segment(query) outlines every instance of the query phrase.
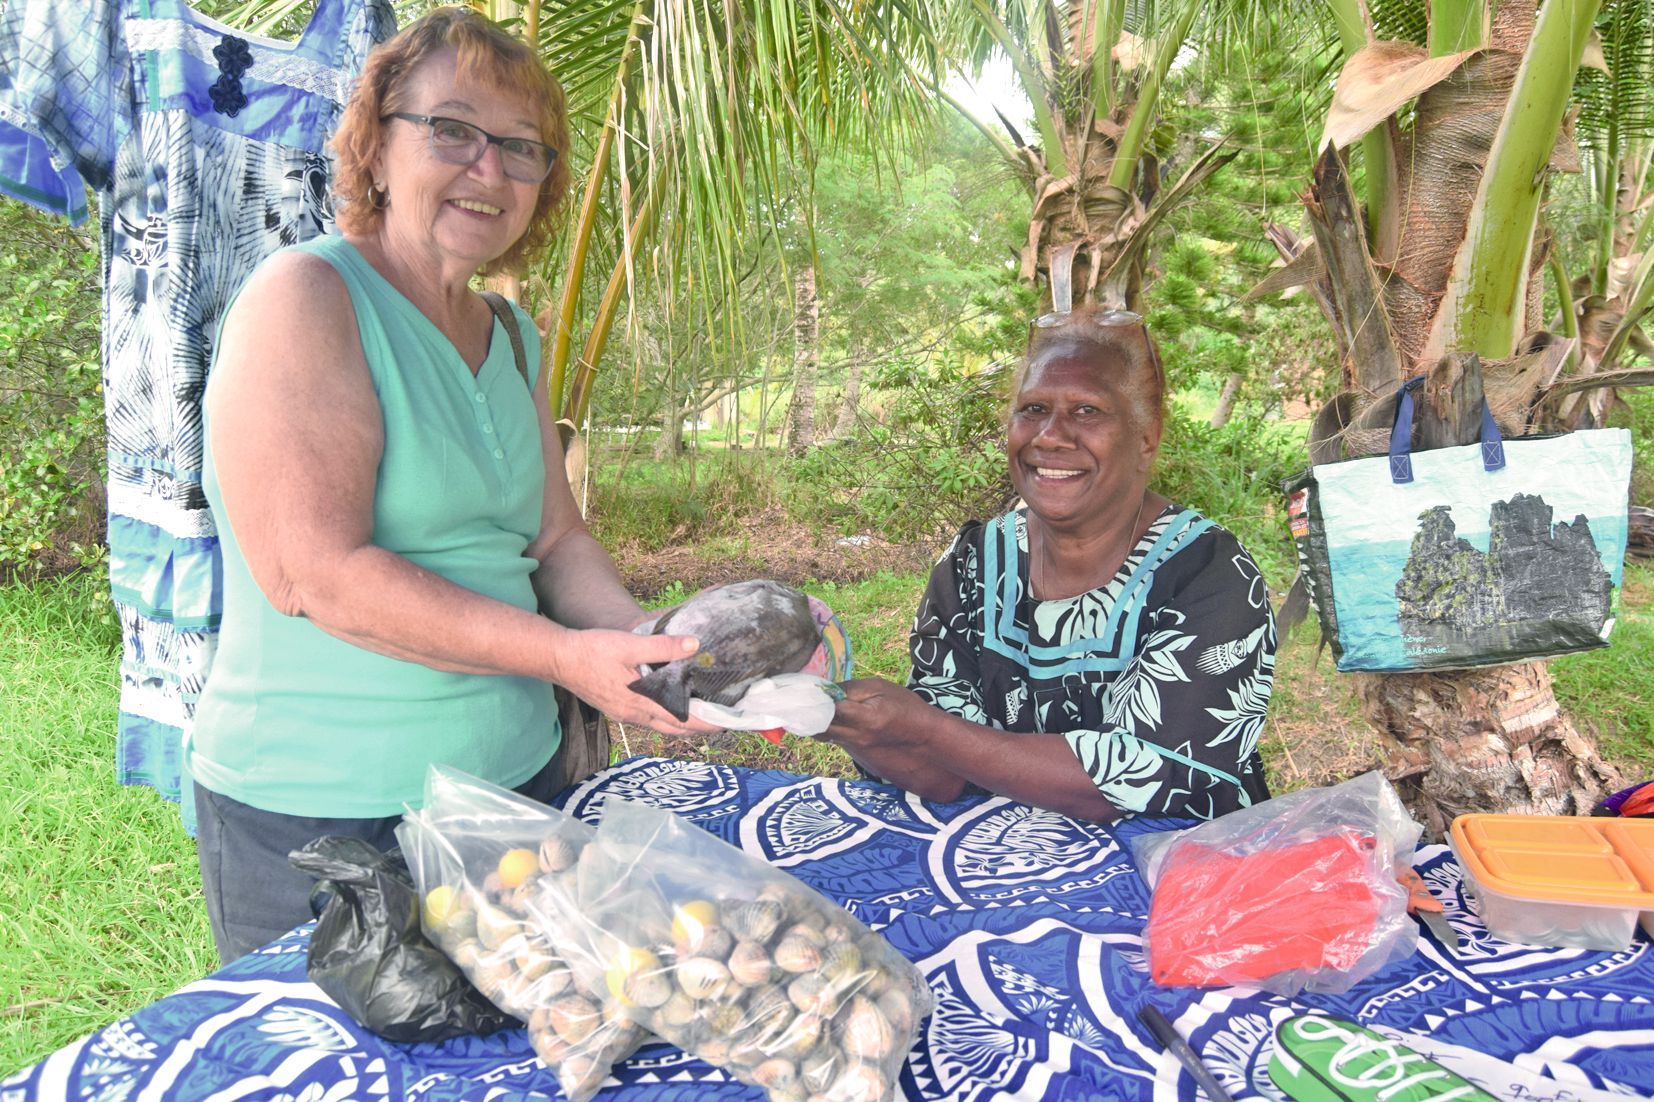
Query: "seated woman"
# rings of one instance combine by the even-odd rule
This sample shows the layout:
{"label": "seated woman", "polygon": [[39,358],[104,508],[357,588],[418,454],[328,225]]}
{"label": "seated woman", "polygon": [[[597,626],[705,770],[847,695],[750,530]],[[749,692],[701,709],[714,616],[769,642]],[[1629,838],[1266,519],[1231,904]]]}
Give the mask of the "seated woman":
{"label": "seated woman", "polygon": [[927,799],[954,800],[970,785],[1075,817],[1102,820],[1133,812],[1209,819],[1269,797],[1257,743],[1271,693],[1277,637],[1260,570],[1231,533],[1147,488],[1163,425],[1164,378],[1152,340],[1136,314],[1085,308],[1040,319],[1014,385],[1007,446],[1011,479],[1025,504],[993,521],[968,524],[933,570],[911,635],[912,673],[906,688],[878,679],[850,681],[826,738],[845,747],[865,768]]}

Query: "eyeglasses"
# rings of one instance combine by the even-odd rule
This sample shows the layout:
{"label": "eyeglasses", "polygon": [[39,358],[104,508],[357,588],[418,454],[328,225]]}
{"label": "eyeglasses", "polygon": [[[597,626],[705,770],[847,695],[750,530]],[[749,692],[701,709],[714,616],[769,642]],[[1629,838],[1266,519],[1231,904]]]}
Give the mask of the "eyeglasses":
{"label": "eyeglasses", "polygon": [[[1149,336],[1144,317],[1133,311],[1116,308],[1100,311],[1083,308],[1077,310],[1048,312],[1036,318],[1030,326],[1030,356],[1033,352],[1034,345],[1047,339],[1040,333],[1066,324],[1087,325],[1102,329],[1135,329],[1142,334],[1150,365],[1160,386],[1164,387],[1164,370],[1157,347]],[[1049,339],[1061,340],[1061,335]]]}
{"label": "eyeglasses", "polygon": [[438,159],[448,164],[469,166],[480,160],[490,143],[500,146],[502,170],[508,178],[521,182],[538,184],[547,177],[556,160],[558,150],[541,142],[522,138],[496,136],[468,122],[451,118],[392,111],[382,118],[398,119],[429,127],[429,144]]}
{"label": "eyeglasses", "polygon": [[1033,324],[1035,328],[1044,329],[1051,328],[1072,320],[1084,320],[1094,325],[1105,328],[1140,326],[1144,324],[1143,316],[1133,311],[1122,309],[1110,309],[1096,313],[1085,311],[1048,312],[1036,318]]}

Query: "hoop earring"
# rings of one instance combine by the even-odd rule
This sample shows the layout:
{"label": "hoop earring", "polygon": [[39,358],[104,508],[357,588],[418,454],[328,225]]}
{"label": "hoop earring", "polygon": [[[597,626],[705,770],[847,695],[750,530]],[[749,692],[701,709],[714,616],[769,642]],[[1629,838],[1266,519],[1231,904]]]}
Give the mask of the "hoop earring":
{"label": "hoop earring", "polygon": [[367,196],[368,205],[376,210],[382,211],[387,209],[390,203],[388,189],[376,185],[370,186]]}

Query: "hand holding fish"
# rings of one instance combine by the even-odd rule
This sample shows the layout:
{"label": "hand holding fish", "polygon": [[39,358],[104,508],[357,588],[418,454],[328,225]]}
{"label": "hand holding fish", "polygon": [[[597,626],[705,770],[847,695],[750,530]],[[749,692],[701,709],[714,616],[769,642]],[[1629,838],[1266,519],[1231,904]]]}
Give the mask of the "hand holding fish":
{"label": "hand holding fish", "polygon": [[639,667],[674,662],[696,653],[701,642],[691,635],[637,635],[626,631],[587,629],[572,636],[566,655],[553,679],[614,720],[646,726],[666,734],[679,735],[706,732],[713,729],[697,720],[678,720],[652,699],[634,692],[629,686],[637,680]]}

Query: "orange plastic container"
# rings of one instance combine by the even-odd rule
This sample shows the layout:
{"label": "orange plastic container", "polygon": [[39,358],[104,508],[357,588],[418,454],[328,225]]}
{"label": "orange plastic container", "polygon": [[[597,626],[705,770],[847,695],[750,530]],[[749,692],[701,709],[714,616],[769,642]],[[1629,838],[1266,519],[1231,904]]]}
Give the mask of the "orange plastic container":
{"label": "orange plastic container", "polygon": [[1654,819],[1522,815],[1468,814],[1455,818],[1448,839],[1478,901],[1478,909],[1489,930],[1506,941],[1615,951],[1629,948],[1640,916],[1644,929],[1654,938]]}

